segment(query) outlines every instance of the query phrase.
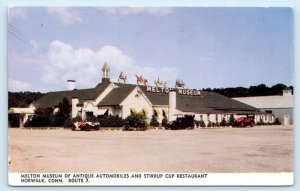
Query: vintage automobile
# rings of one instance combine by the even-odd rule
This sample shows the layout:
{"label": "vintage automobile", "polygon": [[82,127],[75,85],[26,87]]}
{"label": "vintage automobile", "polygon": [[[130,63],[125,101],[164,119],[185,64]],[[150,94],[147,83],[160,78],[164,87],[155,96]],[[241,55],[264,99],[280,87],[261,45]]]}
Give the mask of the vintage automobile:
{"label": "vintage automobile", "polygon": [[145,131],[147,128],[146,123],[143,121],[136,118],[129,118],[131,119],[127,119],[124,123],[124,125],[123,130],[125,131],[129,131],[138,130]]}
{"label": "vintage automobile", "polygon": [[194,129],[195,124],[194,117],[196,116],[192,115],[181,115],[183,116],[178,116],[176,119],[176,120],[168,122],[165,127],[165,129],[177,130],[184,129]]}
{"label": "vintage automobile", "polygon": [[85,121],[77,121],[73,123],[71,129],[73,131],[77,130],[84,131],[89,131],[93,130],[97,131],[100,130],[100,124],[99,122]]}
{"label": "vintage automobile", "polygon": [[233,127],[246,127],[248,126],[253,127],[255,124],[254,120],[255,116],[253,115],[247,115],[240,117],[236,118],[234,122]]}

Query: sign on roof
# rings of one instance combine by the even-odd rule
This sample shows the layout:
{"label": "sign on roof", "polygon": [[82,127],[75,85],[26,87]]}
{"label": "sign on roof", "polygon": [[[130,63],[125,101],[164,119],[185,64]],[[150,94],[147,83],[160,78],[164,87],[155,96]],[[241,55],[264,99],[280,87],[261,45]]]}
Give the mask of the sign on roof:
{"label": "sign on roof", "polygon": [[197,96],[201,95],[201,91],[200,90],[192,89],[181,89],[169,88],[161,87],[147,86],[147,92],[158,93],[164,93],[168,94],[170,91],[174,91],[174,90],[178,93],[176,94],[183,95],[188,95]]}

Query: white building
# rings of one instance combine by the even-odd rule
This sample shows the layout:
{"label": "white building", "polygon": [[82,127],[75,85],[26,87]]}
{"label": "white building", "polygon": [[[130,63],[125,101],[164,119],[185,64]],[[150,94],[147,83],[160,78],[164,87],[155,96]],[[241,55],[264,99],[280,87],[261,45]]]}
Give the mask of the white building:
{"label": "white building", "polygon": [[192,89],[184,89],[130,84],[110,82],[110,69],[106,62],[102,69],[102,81],[93,88],[76,90],[75,85],[75,80],[69,80],[71,90],[55,92],[50,92],[38,100],[33,105],[34,109],[39,108],[58,108],[58,105],[65,96],[72,105],[72,117],[81,116],[84,120],[87,116],[112,115],[119,115],[120,117],[125,118],[132,113],[143,112],[149,121],[154,114],[160,123],[165,116],[170,120],[174,120],[178,114],[190,114],[195,115],[195,120],[203,120],[207,125],[210,120],[212,123],[221,122],[224,117],[228,122],[230,115],[249,114],[256,114],[265,115],[256,108],[233,99],[224,96],[214,92],[209,92]]}
{"label": "white building", "polygon": [[279,120],[282,124],[287,125],[293,124],[293,113],[294,97],[292,94],[292,90],[288,88],[285,88],[282,93],[282,95],[272,96],[267,96],[245,97],[241,97],[233,98],[236,100],[257,108],[261,111],[264,112],[271,114],[273,114],[269,116],[265,115],[257,115],[256,118],[260,120],[261,119],[265,122],[267,122],[271,116],[272,117],[279,118]]}

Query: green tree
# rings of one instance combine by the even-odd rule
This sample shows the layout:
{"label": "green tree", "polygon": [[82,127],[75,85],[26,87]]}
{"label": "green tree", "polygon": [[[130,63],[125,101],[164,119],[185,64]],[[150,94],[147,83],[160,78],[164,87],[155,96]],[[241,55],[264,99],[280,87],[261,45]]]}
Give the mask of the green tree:
{"label": "green tree", "polygon": [[154,127],[158,127],[159,125],[159,123],[156,116],[153,114],[150,122],[150,125]]}
{"label": "green tree", "polygon": [[26,127],[43,127],[50,126],[51,124],[51,119],[53,116],[53,109],[51,108],[39,108],[35,110],[35,114],[32,119],[32,120],[27,121],[24,125]]}
{"label": "green tree", "polygon": [[167,125],[168,121],[167,117],[165,115],[162,120],[162,125],[163,127]]}
{"label": "green tree", "polygon": [[234,114],[231,114],[229,120],[229,125],[232,126],[234,125],[235,119],[233,115]]}
{"label": "green tree", "polygon": [[64,97],[60,103],[59,102],[58,108],[58,112],[55,113],[53,118],[51,122],[51,125],[54,126],[64,126],[65,121],[69,118],[71,111],[71,106],[67,98]]}
{"label": "green tree", "polygon": [[221,126],[223,127],[227,125],[227,123],[225,117],[223,117],[221,122],[220,125]]}

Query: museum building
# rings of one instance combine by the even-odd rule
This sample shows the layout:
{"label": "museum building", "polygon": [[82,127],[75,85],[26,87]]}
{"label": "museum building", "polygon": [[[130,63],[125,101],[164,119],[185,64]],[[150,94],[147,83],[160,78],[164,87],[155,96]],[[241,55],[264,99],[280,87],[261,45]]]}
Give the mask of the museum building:
{"label": "museum building", "polygon": [[[69,90],[65,91],[50,92],[29,106],[29,108],[10,108],[11,113],[22,113],[22,118],[21,123],[25,123],[27,119],[34,115],[35,108],[54,108],[54,112],[58,112],[58,105],[65,96],[72,105],[72,117],[82,116],[83,121],[87,116],[112,115],[118,115],[124,119],[132,113],[143,113],[149,122],[153,114],[156,116],[160,123],[165,116],[170,121],[175,119],[179,115],[195,115],[195,120],[203,120],[207,125],[209,121],[214,123],[219,122],[224,118],[228,121],[232,113],[235,117],[238,115],[255,114],[256,123],[260,120],[262,116],[271,115],[260,111],[254,107],[233,99],[227,97],[214,92],[202,91],[194,89],[176,88],[170,88],[163,86],[153,86],[134,84],[130,84],[110,81],[110,67],[105,63],[102,69],[102,81],[93,88],[87,89],[76,89],[75,80],[68,80],[68,84]],[[268,122],[273,122],[274,118],[270,117]]]}

